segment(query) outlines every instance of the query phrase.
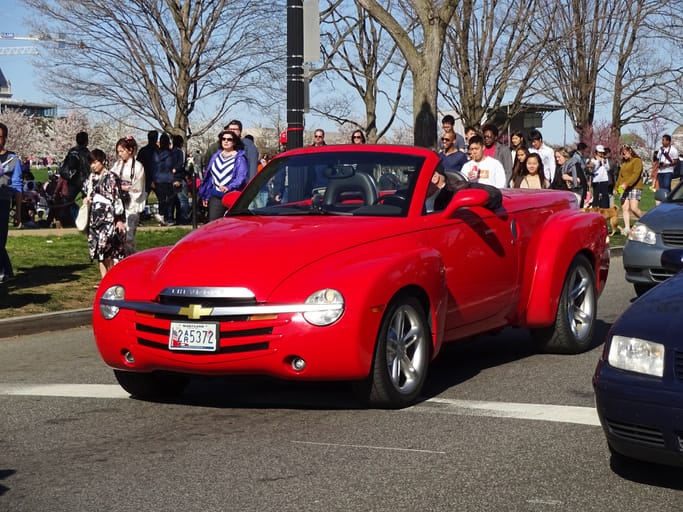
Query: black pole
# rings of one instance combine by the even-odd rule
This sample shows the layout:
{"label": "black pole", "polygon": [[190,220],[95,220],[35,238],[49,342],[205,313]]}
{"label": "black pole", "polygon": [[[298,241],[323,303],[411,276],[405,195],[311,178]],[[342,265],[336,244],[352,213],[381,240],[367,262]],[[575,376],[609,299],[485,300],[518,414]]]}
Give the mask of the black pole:
{"label": "black pole", "polygon": [[287,149],[299,148],[303,146],[304,83],[303,62],[303,0],[287,0],[287,125]]}

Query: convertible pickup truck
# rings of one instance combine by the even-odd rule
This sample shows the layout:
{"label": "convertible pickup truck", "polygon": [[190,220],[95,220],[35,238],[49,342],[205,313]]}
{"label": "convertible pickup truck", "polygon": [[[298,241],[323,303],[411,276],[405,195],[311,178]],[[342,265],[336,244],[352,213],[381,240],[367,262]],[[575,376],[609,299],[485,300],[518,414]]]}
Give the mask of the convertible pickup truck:
{"label": "convertible pickup truck", "polygon": [[527,329],[541,350],[573,354],[591,348],[598,298],[605,285],[609,264],[606,223],[599,214],[581,212],[571,191],[500,190],[468,181],[460,175],[444,172],[437,154],[425,148],[383,145],[337,145],[288,151],[275,158],[239,193],[228,193],[222,200],[229,208],[226,215],[188,234],[174,246],[146,250],[120,261],[102,280],[94,303],[93,326],[98,349],[126,392],[143,399],[170,399],[183,392],[190,378],[199,376],[260,375],[301,381],[347,380],[364,403],[376,407],[403,407],[418,401],[431,363],[443,345],[509,327]]}

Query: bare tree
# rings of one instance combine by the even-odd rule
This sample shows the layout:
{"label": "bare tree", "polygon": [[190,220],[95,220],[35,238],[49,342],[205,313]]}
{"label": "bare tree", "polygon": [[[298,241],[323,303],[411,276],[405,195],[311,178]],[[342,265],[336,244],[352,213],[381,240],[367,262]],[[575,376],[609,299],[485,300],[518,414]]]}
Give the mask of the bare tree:
{"label": "bare tree", "polygon": [[[329,103],[319,110],[312,105],[311,109],[343,125],[350,125],[355,129],[361,129],[365,132],[367,141],[373,144],[382,138],[391,127],[396,117],[401,101],[401,97],[408,69],[405,61],[396,59],[397,49],[396,44],[379,24],[367,15],[367,11],[357,4],[351,7],[340,0],[329,1],[321,13],[321,36],[324,61],[320,69],[313,72],[312,76],[321,73],[326,76],[331,84],[340,79],[357,92],[362,99],[365,111],[364,120],[358,121],[346,100],[331,107]],[[377,111],[379,102],[383,99],[388,103],[390,114],[383,126],[378,126]]]}
{"label": "bare tree", "polygon": [[411,71],[413,88],[414,143],[419,146],[434,147],[436,143],[436,120],[438,86],[447,26],[461,0],[398,0],[389,11],[376,0],[356,0],[360,5],[391,34]]}
{"label": "bare tree", "polygon": [[500,125],[505,128],[510,118],[523,110],[523,102],[533,94],[533,87],[542,64],[539,51],[547,42],[550,33],[547,29],[546,19],[528,15],[537,11],[541,0],[525,0],[522,5],[508,0],[485,2],[462,0],[449,26],[446,40],[444,64],[441,75],[442,84],[440,91],[445,101],[458,115],[465,125],[478,126],[488,113],[495,112],[507,103],[507,115]]}
{"label": "bare tree", "polygon": [[[588,140],[595,117],[598,86],[598,79],[615,52],[615,38],[622,32],[624,20],[623,3],[630,0],[560,0],[546,4],[546,8],[539,8],[539,16],[544,19],[553,21],[546,26],[551,32],[551,37],[546,45],[538,50],[542,52],[545,67],[539,74],[541,89],[545,96],[564,106],[573,125],[581,140]],[[553,9],[552,14],[548,12],[549,7]]]}
{"label": "bare tree", "polygon": [[[37,33],[46,26],[54,27],[54,32],[44,37],[55,39],[55,34],[68,34],[51,50],[48,68],[51,78],[44,83],[55,97],[71,106],[105,114],[114,118],[135,120],[143,125],[186,136],[192,132],[200,134],[213,125],[236,103],[253,104],[257,102],[256,87],[267,92],[267,85],[285,51],[278,51],[284,40],[282,18],[285,12],[281,1],[233,0],[131,0],[121,3],[98,0],[24,0],[37,13],[32,18]],[[191,127],[191,121],[199,121],[199,125]],[[268,40],[264,42],[263,34],[268,34]]]}
{"label": "bare tree", "polygon": [[606,88],[612,95],[611,119],[614,136],[619,137],[624,126],[647,121],[654,116],[662,116],[673,120],[677,115],[673,106],[680,102],[681,97],[679,84],[681,76],[680,67],[671,63],[671,55],[678,53],[679,42],[677,32],[669,30],[671,26],[679,26],[679,19],[671,13],[678,11],[677,5],[667,0],[633,0],[620,4],[624,17],[622,32],[616,35],[615,63],[607,66],[606,70],[609,80]]}

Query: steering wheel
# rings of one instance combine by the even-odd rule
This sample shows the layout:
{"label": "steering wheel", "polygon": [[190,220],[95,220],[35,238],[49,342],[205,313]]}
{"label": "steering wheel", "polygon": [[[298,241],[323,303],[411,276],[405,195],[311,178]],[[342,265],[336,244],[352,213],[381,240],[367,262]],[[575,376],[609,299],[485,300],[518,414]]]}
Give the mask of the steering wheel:
{"label": "steering wheel", "polygon": [[404,208],[407,202],[407,198],[401,193],[396,193],[388,195],[380,196],[373,204],[393,205],[400,208]]}

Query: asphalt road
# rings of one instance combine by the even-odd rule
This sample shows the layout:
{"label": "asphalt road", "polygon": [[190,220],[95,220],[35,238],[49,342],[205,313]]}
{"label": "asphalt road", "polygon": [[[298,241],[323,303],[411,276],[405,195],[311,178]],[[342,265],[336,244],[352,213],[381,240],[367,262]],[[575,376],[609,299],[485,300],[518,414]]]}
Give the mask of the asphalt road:
{"label": "asphalt road", "polygon": [[683,507],[683,471],[642,464],[622,466],[611,460],[595,413],[590,379],[608,326],[634,297],[632,288],[623,281],[620,258],[614,258],[608,286],[599,303],[600,322],[594,350],[575,357],[535,354],[525,332],[512,330],[449,347],[433,365],[423,402],[399,412],[359,409],[345,384],[296,384],[245,378],[195,381],[179,403],[149,403],[130,399],[116,384],[111,371],[100,362],[88,327],[0,340],[0,511],[290,511],[383,510],[392,511],[680,511]]}

